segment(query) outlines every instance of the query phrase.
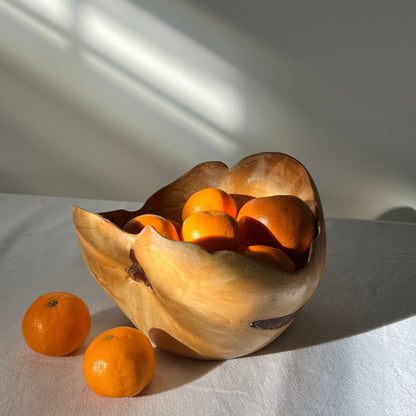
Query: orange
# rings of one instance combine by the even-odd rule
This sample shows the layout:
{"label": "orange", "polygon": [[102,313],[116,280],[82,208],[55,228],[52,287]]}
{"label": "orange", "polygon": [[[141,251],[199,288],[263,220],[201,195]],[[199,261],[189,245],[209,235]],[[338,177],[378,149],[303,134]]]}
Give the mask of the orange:
{"label": "orange", "polygon": [[183,241],[193,242],[203,247],[209,251],[232,250],[237,250],[241,241],[239,227],[236,219],[222,211],[197,211],[187,217],[182,226],[182,237]]}
{"label": "orange", "polygon": [[21,327],[24,339],[29,347],[35,351],[42,354],[52,356],[64,356],[78,349],[83,343],[89,332],[91,324],[91,317],[87,306],[82,299],[70,293],[64,292],[52,292],[41,296],[36,299],[27,310],[23,318]]}
{"label": "orange", "polygon": [[145,334],[132,327],[117,327],[106,331],[95,338],[88,347],[84,355],[83,364],[83,374],[88,385],[97,395],[109,397],[128,397],[137,395],[148,385],[154,376],[155,368],[155,354],[151,343]]}
{"label": "orange", "polygon": [[222,211],[235,218],[237,213],[236,203],[230,194],[221,189],[213,188],[206,188],[192,194],[185,203],[182,210],[182,220],[184,221],[192,213],[200,211],[212,211],[210,210]]}
{"label": "orange", "polygon": [[238,214],[237,218],[242,234],[242,243],[247,246],[252,245],[265,245],[277,247],[289,254],[299,254],[303,253],[307,250],[313,239],[315,231],[315,221],[313,213],[306,203],[298,197],[291,195],[274,195],[276,196],[261,197],[255,198],[247,202],[241,209]]}
{"label": "orange", "polygon": [[143,214],[133,218],[124,226],[123,230],[129,233],[133,234],[137,234],[141,232],[147,225],[153,226],[158,233],[167,238],[174,240],[180,240],[180,238],[176,227],[174,223],[167,219],[161,216],[154,214]]}
{"label": "orange", "polygon": [[241,253],[255,260],[265,263],[269,264],[282,270],[287,272],[294,273],[296,270],[295,264],[288,255],[281,250],[277,248],[263,245],[253,245],[244,248]]}

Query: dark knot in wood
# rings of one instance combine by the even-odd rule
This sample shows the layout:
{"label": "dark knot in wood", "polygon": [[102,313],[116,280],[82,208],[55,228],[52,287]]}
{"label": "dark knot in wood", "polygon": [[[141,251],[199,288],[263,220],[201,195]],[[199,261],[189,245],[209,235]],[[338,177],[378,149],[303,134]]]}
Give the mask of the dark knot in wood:
{"label": "dark knot in wood", "polygon": [[282,327],[288,324],[292,321],[293,321],[296,315],[299,311],[299,310],[291,314],[279,317],[262,320],[254,321],[249,324],[249,326],[257,329],[268,330],[274,330]]}
{"label": "dark knot in wood", "polygon": [[151,284],[147,278],[147,277],[143,269],[137,260],[134,251],[134,247],[132,247],[130,251],[130,257],[133,262],[130,266],[126,268],[127,275],[134,281],[142,283],[153,291]]}

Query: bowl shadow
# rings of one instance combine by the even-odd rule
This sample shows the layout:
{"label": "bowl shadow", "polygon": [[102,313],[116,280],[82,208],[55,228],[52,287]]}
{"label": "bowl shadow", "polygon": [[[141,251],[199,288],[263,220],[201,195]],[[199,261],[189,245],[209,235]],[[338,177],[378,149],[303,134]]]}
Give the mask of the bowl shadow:
{"label": "bowl shadow", "polygon": [[156,363],[156,367],[154,376],[151,382],[140,394],[140,396],[154,395],[178,388],[200,378],[225,362],[221,360],[213,360],[211,361],[180,357],[155,347]]}
{"label": "bowl shadow", "polygon": [[283,334],[270,344],[252,355],[277,353],[321,344],[367,332],[416,315],[416,225],[368,221],[338,221],[328,221],[328,252],[325,268],[320,282],[314,294],[302,309],[292,324]]}
{"label": "bowl shadow", "polygon": [[[315,292],[286,331],[272,343],[250,356],[278,353],[315,346],[364,333],[416,315],[416,224],[381,221],[349,220],[326,220],[328,249],[325,267],[321,280]],[[156,361],[156,370],[153,382],[143,391],[142,395],[158,394],[181,386],[199,378],[221,365],[224,361],[205,361],[179,357],[155,347]],[[78,354],[82,353],[90,341],[100,333],[112,327],[121,325],[134,326],[117,306],[93,315],[91,332]]]}

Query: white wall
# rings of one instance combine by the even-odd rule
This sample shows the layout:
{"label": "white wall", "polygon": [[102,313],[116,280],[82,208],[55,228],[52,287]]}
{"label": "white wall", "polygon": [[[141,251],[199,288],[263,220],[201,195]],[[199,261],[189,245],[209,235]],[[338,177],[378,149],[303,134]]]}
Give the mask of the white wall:
{"label": "white wall", "polygon": [[72,0],[0,0],[0,192],[22,193],[142,201],[154,191],[179,176],[197,163],[207,160],[222,160],[230,166],[248,154],[264,151],[281,151],[296,157],[304,163],[317,183],[327,216],[375,218],[396,207],[416,207],[416,82],[416,5],[415,1],[314,1],[160,0],[114,1]]}

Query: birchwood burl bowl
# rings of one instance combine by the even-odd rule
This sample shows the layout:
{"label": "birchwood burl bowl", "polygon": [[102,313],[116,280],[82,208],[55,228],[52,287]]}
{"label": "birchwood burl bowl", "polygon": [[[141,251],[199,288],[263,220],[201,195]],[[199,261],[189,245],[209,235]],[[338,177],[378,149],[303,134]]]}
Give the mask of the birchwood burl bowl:
{"label": "birchwood burl bowl", "polygon": [[[323,211],[316,186],[305,167],[292,157],[279,153],[260,153],[245,158],[230,169],[221,162],[209,162],[201,163],[173,182],[154,193],[139,210],[133,212],[122,210],[96,214],[74,206],[73,218],[82,254],[91,274],[137,328],[146,333],[153,343],[162,349],[181,356],[202,359],[229,359],[253,353],[275,340],[293,321],[296,315],[316,289],[324,267],[326,252],[326,238]],[[206,187],[221,188],[231,194],[250,195],[256,197],[283,194],[296,195],[307,203],[314,213],[316,221],[316,234],[301,268],[294,273],[288,273],[233,251],[209,252],[196,244],[166,239],[148,225],[138,236],[127,233],[121,229],[130,218],[143,213],[155,213],[180,222],[182,206],[191,194]]]}

